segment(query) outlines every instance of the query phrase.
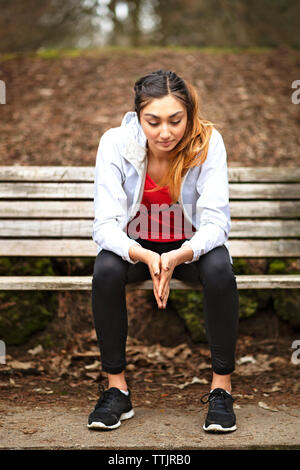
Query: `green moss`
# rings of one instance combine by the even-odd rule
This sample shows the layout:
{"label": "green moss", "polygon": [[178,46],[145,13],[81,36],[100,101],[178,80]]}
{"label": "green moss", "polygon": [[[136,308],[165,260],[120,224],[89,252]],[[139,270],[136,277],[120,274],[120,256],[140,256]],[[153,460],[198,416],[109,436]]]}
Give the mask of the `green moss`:
{"label": "green moss", "polygon": [[300,329],[300,294],[299,290],[289,289],[278,289],[273,292],[273,303],[275,312],[277,316],[283,320],[288,322],[291,326],[297,329]]}
{"label": "green moss", "polygon": [[169,298],[171,302],[173,307],[178,315],[183,319],[187,328],[191,335],[192,340],[196,342],[207,342],[206,334],[205,330],[203,306],[203,293],[199,291],[193,291],[195,290],[188,291],[176,290],[172,290],[169,295]]}
{"label": "green moss", "polygon": [[41,343],[44,349],[52,349],[54,345],[55,346],[53,338],[49,334],[45,334],[47,335],[44,335],[42,340]]}
{"label": "green moss", "polygon": [[283,259],[279,258],[281,259],[271,259],[268,264],[268,268],[267,270],[268,274],[299,274],[299,272],[298,263],[296,259],[292,258],[287,258]]}
{"label": "green moss", "polygon": [[7,275],[10,276],[24,276],[29,275],[34,276],[45,275],[55,275],[52,265],[51,259],[47,258],[37,258],[7,257],[0,257],[0,275],[3,276]]}
{"label": "green moss", "polygon": [[[27,341],[32,334],[45,328],[53,318],[58,309],[58,297],[56,292],[48,291],[7,291],[5,292],[0,292],[0,323],[1,339],[5,341],[7,345],[19,345]],[[49,258],[28,258],[12,257],[10,258],[0,258],[0,275],[21,276],[55,275]]]}
{"label": "green moss", "polygon": [[0,293],[0,302],[2,306],[0,313],[0,324],[1,338],[9,345],[17,345],[25,343],[29,339],[32,334],[45,328],[49,322],[53,319],[55,313],[58,307],[57,294],[50,292],[35,291],[31,292],[18,292],[12,291],[8,293]]}
{"label": "green moss", "polygon": [[243,258],[235,258],[233,261],[233,266],[235,275],[242,275],[240,274],[246,275],[251,274],[251,268],[249,264],[248,260],[247,260]]}
{"label": "green moss", "polygon": [[253,315],[254,315],[258,308],[258,301],[256,297],[255,292],[251,292],[250,289],[247,293],[247,291],[239,291],[239,303],[240,307],[239,316],[241,318],[247,318]]}

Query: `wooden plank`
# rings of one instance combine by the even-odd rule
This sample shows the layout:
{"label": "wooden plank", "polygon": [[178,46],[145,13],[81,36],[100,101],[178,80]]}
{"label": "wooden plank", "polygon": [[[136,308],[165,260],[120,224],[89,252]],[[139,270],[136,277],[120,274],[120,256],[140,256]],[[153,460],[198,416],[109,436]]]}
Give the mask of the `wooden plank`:
{"label": "wooden plank", "polygon": [[94,183],[89,183],[76,182],[70,183],[33,183],[29,182],[27,183],[15,182],[3,183],[0,183],[0,198],[5,199],[93,199],[94,191]]}
{"label": "wooden plank", "polygon": [[230,233],[229,238],[276,238],[295,238],[300,237],[300,220],[238,220],[232,219],[232,225]]}
{"label": "wooden plank", "polygon": [[42,181],[55,182],[68,182],[72,181],[93,182],[94,178],[95,168],[91,166],[25,166],[18,165],[14,166],[0,166],[0,181],[19,181],[24,182],[29,181],[38,182]]}
{"label": "wooden plank", "polygon": [[[94,195],[94,183],[89,183],[76,182],[70,183],[49,183],[45,182],[41,183],[3,182],[0,185],[0,198],[5,199],[93,199]],[[300,199],[300,184],[287,184],[245,183],[241,184],[235,183],[229,185],[229,189],[230,199],[282,199],[287,200]]]}
{"label": "wooden plank", "polygon": [[[2,238],[0,241],[0,256],[30,256],[34,257],[39,256],[76,257],[94,257],[97,253],[97,246],[93,240],[69,239],[14,239]],[[260,258],[277,257],[300,257],[300,239],[258,240],[245,240],[229,239],[229,248],[232,257]]]}
{"label": "wooden plank", "polygon": [[[94,208],[93,201],[35,201],[29,200],[27,201],[0,201],[0,218],[37,218],[41,219],[46,218],[62,218],[66,219],[70,218],[87,219],[92,219],[94,216]],[[299,212],[300,210],[300,202],[299,204]]]}
{"label": "wooden plank", "polygon": [[284,199],[289,200],[296,199],[300,199],[300,184],[296,183],[291,184],[269,183],[243,183],[241,184],[237,183],[235,184],[230,184],[229,189],[230,199],[260,199],[264,200],[269,199]]}
{"label": "wooden plank", "polygon": [[[51,201],[35,201],[31,200],[19,201],[0,201],[0,218],[65,218],[92,219],[94,216],[94,208],[93,201]],[[300,218],[300,201],[259,201],[259,205],[256,201],[230,201],[230,210],[232,218],[269,218],[292,219]]]}
{"label": "wooden plank", "polygon": [[295,183],[300,182],[300,167],[287,167],[284,166],[280,167],[228,167],[228,177],[230,182],[262,182]]}
{"label": "wooden plank", "polygon": [[[92,287],[92,276],[27,276],[23,277],[13,276],[0,276],[0,290],[51,290],[55,291],[64,290],[90,291]],[[237,275],[236,280],[238,289],[272,289],[276,288],[281,289],[292,289],[300,287],[300,275]],[[170,284],[170,289],[191,290],[202,290],[202,283],[186,283],[176,279],[171,279]],[[127,292],[138,289],[143,290],[153,290],[153,284],[151,279],[143,282],[127,284],[125,288]]]}
{"label": "wooden plank", "polygon": [[255,201],[230,201],[230,212],[232,218],[278,218],[283,219],[300,218],[300,201],[259,201],[259,203]]}
{"label": "wooden plank", "polygon": [[46,237],[64,237],[62,238],[69,237],[73,238],[77,237],[82,238],[91,238],[93,227],[93,220],[82,219],[72,220],[32,220],[10,219],[8,220],[1,220],[0,233],[0,237],[39,237],[37,238]]}
{"label": "wooden plank", "polygon": [[[15,165],[13,166],[0,166],[0,181],[64,181],[94,181],[94,172],[95,170],[93,166],[29,166]],[[257,182],[300,182],[300,167],[232,167],[228,166],[228,177],[230,182]]]}
{"label": "wooden plank", "polygon": [[0,256],[28,256],[37,257],[41,256],[74,257],[95,257],[97,254],[97,246],[91,236],[91,240],[69,239],[5,239],[7,238],[0,239]]}
{"label": "wooden plank", "polygon": [[1,276],[0,279],[0,290],[79,290],[91,290],[92,282],[92,276],[39,276]]}
{"label": "wooden plank", "polygon": [[[59,220],[10,219],[6,220],[1,220],[0,233],[0,237],[39,237],[50,237],[91,238],[93,227],[93,219],[89,220],[86,219],[68,220],[63,219]],[[229,238],[293,238],[300,237],[300,220],[238,220],[232,219],[232,226]]]}
{"label": "wooden plank", "polygon": [[230,252],[233,257],[260,258],[277,257],[294,257],[296,258],[300,256],[300,240],[285,239],[271,240],[242,240],[233,239],[229,240],[230,248],[229,247]]}

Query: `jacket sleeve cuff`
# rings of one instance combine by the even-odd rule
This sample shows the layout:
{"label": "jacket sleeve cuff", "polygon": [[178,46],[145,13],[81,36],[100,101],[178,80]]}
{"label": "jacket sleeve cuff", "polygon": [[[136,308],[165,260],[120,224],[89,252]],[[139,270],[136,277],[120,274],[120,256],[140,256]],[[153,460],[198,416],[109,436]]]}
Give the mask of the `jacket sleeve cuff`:
{"label": "jacket sleeve cuff", "polygon": [[193,250],[193,256],[192,260],[185,261],[184,264],[189,264],[193,262],[198,260],[201,254],[204,254],[200,251],[204,252],[204,250],[198,249],[196,249],[193,242],[190,241],[192,240],[186,240],[180,247],[187,246]]}
{"label": "jacket sleeve cuff", "polygon": [[138,260],[135,261],[130,258],[129,251],[130,247],[134,244],[141,246],[139,243],[134,240],[129,240],[128,243],[128,245],[126,253],[123,256],[122,254],[122,259],[131,263],[132,264],[136,264],[140,261]]}
{"label": "jacket sleeve cuff", "polygon": [[199,229],[191,239],[185,241],[182,246],[188,245],[194,252],[192,260],[184,262],[184,264],[188,264],[192,262],[197,261],[200,257],[218,246],[222,245],[226,242],[227,238],[224,230],[219,226],[212,223],[207,223],[209,224],[202,225]]}

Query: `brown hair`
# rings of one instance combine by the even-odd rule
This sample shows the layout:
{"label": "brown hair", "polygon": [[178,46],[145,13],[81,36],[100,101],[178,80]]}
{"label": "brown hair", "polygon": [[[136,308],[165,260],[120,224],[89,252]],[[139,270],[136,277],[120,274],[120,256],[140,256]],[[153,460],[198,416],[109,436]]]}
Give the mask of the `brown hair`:
{"label": "brown hair", "polygon": [[184,80],[174,72],[170,71],[158,70],[138,79],[134,85],[135,97],[135,110],[140,122],[140,114],[142,109],[154,98],[161,98],[167,95],[171,94],[177,99],[182,101],[187,111],[187,123],[184,135],[172,151],[169,152],[171,164],[169,169],[165,176],[159,182],[158,187],[148,190],[151,192],[159,190],[162,186],[168,185],[172,200],[171,204],[176,203],[179,197],[182,179],[189,168],[203,164],[207,156],[209,142],[214,124],[211,122],[200,117],[199,112],[199,100],[196,89],[186,80]]}

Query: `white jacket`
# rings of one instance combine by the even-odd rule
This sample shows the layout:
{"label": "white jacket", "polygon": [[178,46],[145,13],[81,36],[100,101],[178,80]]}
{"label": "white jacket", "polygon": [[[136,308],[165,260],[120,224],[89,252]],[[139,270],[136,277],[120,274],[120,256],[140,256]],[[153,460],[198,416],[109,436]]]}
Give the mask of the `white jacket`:
{"label": "white jacket", "polygon": [[[128,236],[126,230],[128,222],[134,218],[140,206],[142,199],[147,167],[146,137],[135,112],[127,112],[123,118],[121,126],[108,129],[100,139],[96,160],[94,186],[94,217],[92,237],[98,248],[98,254],[103,249],[114,252],[130,263],[134,264],[138,262],[131,259],[128,252],[131,245],[138,242]],[[193,251],[193,257],[191,261],[185,261],[186,264],[196,261],[201,256],[218,246],[225,245],[229,252],[228,234],[231,227],[229,201],[227,158],[225,146],[221,134],[214,128],[209,143],[207,158],[203,164],[189,169],[182,180],[179,202],[185,217],[196,229],[194,235],[185,241],[182,246],[189,245]],[[186,207],[193,208],[187,212]],[[229,253],[231,264],[233,259]]]}

